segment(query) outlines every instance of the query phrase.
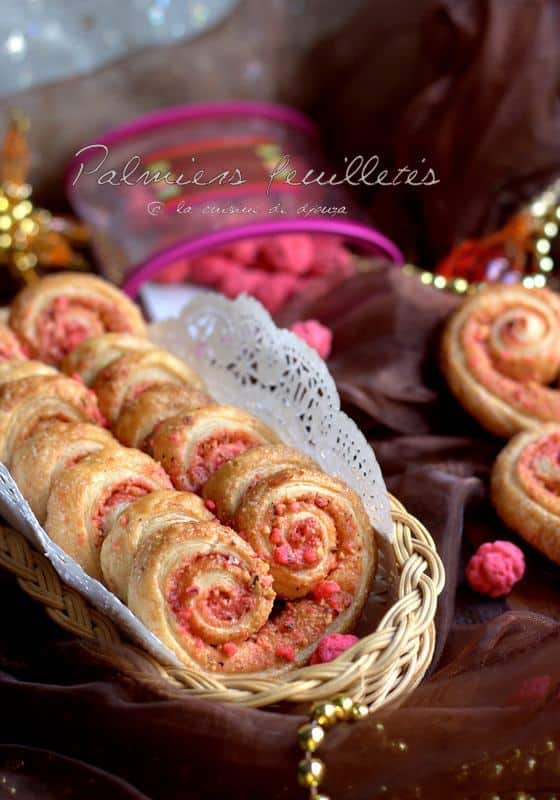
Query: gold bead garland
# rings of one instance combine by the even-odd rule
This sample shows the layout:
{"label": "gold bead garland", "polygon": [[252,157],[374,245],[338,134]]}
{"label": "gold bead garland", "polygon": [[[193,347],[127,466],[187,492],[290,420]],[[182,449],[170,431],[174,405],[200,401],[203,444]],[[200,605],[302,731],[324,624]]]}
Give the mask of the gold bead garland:
{"label": "gold bead garland", "polygon": [[[537,270],[534,274],[523,276],[521,283],[528,288],[544,288],[555,265],[551,255],[552,245],[560,232],[560,177],[551,184],[521,211],[530,215],[535,224],[534,237],[534,254]],[[465,278],[459,277],[448,278],[443,275],[419,268],[412,264],[406,264],[403,268],[405,273],[417,276],[422,284],[442,290],[449,290],[458,294],[470,293],[479,289],[484,283],[469,282]]]}
{"label": "gold bead garland", "polygon": [[313,706],[311,712],[311,720],[303,725],[298,730],[298,743],[306,756],[298,763],[298,783],[304,788],[309,789],[310,795],[310,800],[329,800],[328,796],[318,791],[325,775],[325,764],[314,755],[325,739],[325,730],[341,722],[355,722],[363,720],[368,716],[369,710],[365,704],[355,702],[348,696],[340,695],[328,701],[318,703]]}

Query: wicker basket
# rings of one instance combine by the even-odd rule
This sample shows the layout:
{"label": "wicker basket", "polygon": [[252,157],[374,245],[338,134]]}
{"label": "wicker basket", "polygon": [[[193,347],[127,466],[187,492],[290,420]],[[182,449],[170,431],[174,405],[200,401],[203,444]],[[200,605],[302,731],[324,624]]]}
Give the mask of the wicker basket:
{"label": "wicker basket", "polygon": [[45,606],[50,617],[60,626],[86,641],[92,654],[126,674],[166,695],[180,692],[209,700],[234,702],[246,706],[261,707],[281,702],[308,702],[326,699],[343,692],[367,703],[372,710],[402,701],[418,684],[428,668],[435,646],[434,619],[438,596],[444,586],[444,570],[431,537],[422,524],[408,513],[396,499],[390,498],[394,532],[394,551],[398,574],[397,599],[384,615],[375,631],[333,662],[294,670],[279,677],[217,676],[186,669],[170,668],[160,664],[145,652],[126,641],[113,623],[91,607],[83,597],[62,582],[48,560],[29,545],[25,538],[14,530],[0,526],[0,564],[15,574],[23,590]]}

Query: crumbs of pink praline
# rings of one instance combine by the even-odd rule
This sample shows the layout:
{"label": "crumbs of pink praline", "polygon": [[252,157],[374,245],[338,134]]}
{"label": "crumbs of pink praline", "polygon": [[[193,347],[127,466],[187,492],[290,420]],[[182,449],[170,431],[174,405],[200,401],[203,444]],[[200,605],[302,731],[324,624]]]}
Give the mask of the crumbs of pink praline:
{"label": "crumbs of pink praline", "polygon": [[495,598],[507,595],[518,581],[523,577],[525,570],[525,561],[523,553],[520,548],[510,542],[498,540],[482,544],[471,558],[466,569],[466,577],[471,588],[476,592]]}
{"label": "crumbs of pink praline", "polygon": [[295,322],[289,329],[294,333],[311,347],[316,350],[321,357],[325,360],[330,356],[332,345],[332,333],[330,329],[314,319]]}
{"label": "crumbs of pink praline", "polygon": [[322,638],[319,643],[310,660],[310,664],[318,664],[330,662],[336,658],[360,640],[357,636],[350,634],[331,634]]}

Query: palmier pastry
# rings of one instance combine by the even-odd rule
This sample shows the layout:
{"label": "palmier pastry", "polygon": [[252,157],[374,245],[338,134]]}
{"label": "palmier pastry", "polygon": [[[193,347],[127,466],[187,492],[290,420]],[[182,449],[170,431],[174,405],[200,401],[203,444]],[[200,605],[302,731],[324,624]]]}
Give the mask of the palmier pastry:
{"label": "palmier pastry", "polygon": [[217,404],[172,417],[163,422],[151,435],[153,457],[163,465],[176,488],[188,491],[200,491],[210,476],[223,464],[237,455],[258,445],[280,442],[275,433],[256,417],[238,408]]}
{"label": "palmier pastry", "polygon": [[552,291],[531,289],[516,285],[490,287],[467,299],[451,317],[447,323],[442,342],[442,367],[452,390],[467,411],[489,430],[501,436],[508,437],[523,429],[534,428],[543,422],[560,420],[560,391],[547,385],[557,379],[560,368],[560,299]]}
{"label": "palmier pastry", "polygon": [[138,307],[118,289],[100,278],[79,273],[64,273],[45,277],[34,284],[23,289],[11,303],[9,324],[29,350],[30,355],[50,364],[58,365],[64,357],[85,339],[111,331],[132,333],[141,336],[146,335],[146,327]]}
{"label": "palmier pastry", "polygon": [[58,374],[56,369],[39,361],[31,360],[21,360],[17,361],[8,361],[0,362],[0,385],[10,382],[33,376],[48,375],[56,375]]}
{"label": "palmier pastry", "polygon": [[280,597],[290,599],[300,598],[326,587],[333,590],[329,600],[335,610],[354,621],[365,603],[369,585],[376,568],[377,548],[371,524],[359,496],[344,483],[320,471],[290,467],[256,481],[246,492],[237,509],[234,526],[270,565],[275,591]]}
{"label": "palmier pastry", "polygon": [[29,504],[41,525],[45,521],[47,502],[51,485],[61,472],[70,469],[86,456],[105,448],[118,447],[116,440],[107,430],[95,425],[84,423],[67,423],[54,420],[41,425],[39,429],[15,449],[10,466],[11,473],[22,494]]}
{"label": "palmier pastry", "polygon": [[128,594],[128,583],[134,555],[141,543],[151,536],[177,522],[208,521],[215,520],[214,516],[206,507],[202,499],[193,493],[162,489],[154,492],[133,502],[116,518],[103,543],[101,550],[101,568],[104,580],[109,589],[126,602]]}
{"label": "palmier pastry", "polygon": [[150,453],[150,441],[153,430],[166,419],[176,415],[180,412],[188,413],[192,410],[212,403],[210,396],[201,390],[191,386],[168,383],[164,383],[145,390],[122,410],[114,427],[113,431],[116,438],[123,444],[130,447],[136,447]]}
{"label": "palmier pastry", "polygon": [[509,527],[553,561],[560,564],[560,424],[547,424],[538,429],[523,432],[514,437],[500,453],[493,467],[491,481],[492,501],[499,515]]}
{"label": "palmier pastry", "polygon": [[22,360],[28,357],[21,343],[15,334],[7,325],[0,323],[0,361]]}
{"label": "palmier pastry", "polygon": [[274,593],[267,565],[239,535],[216,522],[176,524],[147,538],[135,553],[129,583],[128,603],[130,608],[187,666],[207,671],[230,673],[266,673],[283,671],[306,663],[323,636],[344,630],[349,623],[348,610],[340,614],[327,600],[335,596],[327,593],[293,602],[281,603],[273,607]]}
{"label": "palmier pastry", "polygon": [[223,524],[235,527],[236,512],[247,490],[260,480],[289,467],[296,467],[318,469],[317,464],[301,452],[283,445],[262,445],[249,450],[227,462],[216,471],[204,485],[203,497],[211,502],[216,515]]}
{"label": "palmier pastry", "polygon": [[65,357],[61,365],[62,371],[71,376],[79,375],[86,385],[91,386],[99,373],[110,364],[125,355],[136,353],[142,353],[156,348],[149,339],[125,333],[107,333],[99,336],[92,337],[82,342]]}
{"label": "palmier pastry", "polygon": [[52,419],[69,422],[91,422],[99,425],[102,421],[94,394],[79,382],[57,373],[56,375],[37,375],[6,383],[0,386],[0,461],[9,466],[15,448],[35,431],[41,423]]}
{"label": "palmier pastry", "polygon": [[145,390],[159,384],[166,383],[185,384],[202,389],[202,382],[198,375],[185,363],[166,351],[155,348],[142,353],[136,353],[125,355],[111,363],[98,374],[92,386],[97,396],[101,411],[111,424],[115,423],[122,410]]}
{"label": "palmier pastry", "polygon": [[71,469],[62,472],[53,482],[48,500],[45,528],[50,537],[78,562],[90,576],[101,579],[100,551],[103,540],[119,513],[135,500],[153,491],[164,488],[170,488],[169,480],[161,467],[148,456],[140,451],[117,446],[111,449],[105,449],[86,457]]}

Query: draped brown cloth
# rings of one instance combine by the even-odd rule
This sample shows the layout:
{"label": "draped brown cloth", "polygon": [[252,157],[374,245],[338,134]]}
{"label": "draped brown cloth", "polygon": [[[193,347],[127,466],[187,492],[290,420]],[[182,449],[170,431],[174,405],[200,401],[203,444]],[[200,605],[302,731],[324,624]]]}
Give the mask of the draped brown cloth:
{"label": "draped brown cloth", "polygon": [[319,120],[337,158],[356,154],[380,156],[380,168],[389,170],[390,178],[400,166],[419,167],[419,178],[429,165],[440,180],[438,185],[413,187],[403,185],[368,189],[364,195],[373,222],[394,237],[410,259],[429,268],[462,239],[495,230],[508,216],[560,173],[560,4],[552,0],[369,0],[336,37],[318,47],[303,68],[297,97]]}
{"label": "draped brown cloth", "polygon": [[[528,575],[505,602],[475,596],[464,583],[464,561],[482,539],[512,538],[494,516],[487,497],[487,472],[500,445],[464,415],[446,389],[437,371],[437,337],[442,322],[456,300],[427,288],[394,268],[383,267],[356,277],[306,308],[302,299],[294,304],[290,317],[312,316],[333,327],[335,348],[329,364],[345,403],[373,443],[391,489],[432,531],[447,569],[447,585],[437,614],[438,648],[430,676],[399,710],[375,714],[362,724],[340,725],[329,734],[321,752],[329,769],[324,789],[334,800],[424,797],[434,800],[456,798],[518,797],[514,791],[540,798],[560,787],[560,644],[558,570],[522,545],[528,558]],[[0,600],[3,611],[0,637],[0,797],[37,798],[152,798],[156,800],[281,799],[306,797],[297,786],[295,733],[303,713],[251,710],[170,696],[167,700],[94,664],[82,648],[47,620],[44,610],[21,592],[12,576],[0,571]]]}

